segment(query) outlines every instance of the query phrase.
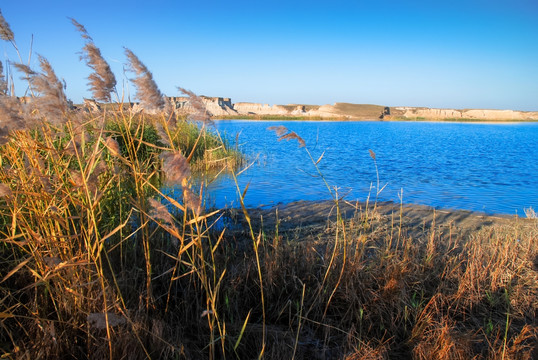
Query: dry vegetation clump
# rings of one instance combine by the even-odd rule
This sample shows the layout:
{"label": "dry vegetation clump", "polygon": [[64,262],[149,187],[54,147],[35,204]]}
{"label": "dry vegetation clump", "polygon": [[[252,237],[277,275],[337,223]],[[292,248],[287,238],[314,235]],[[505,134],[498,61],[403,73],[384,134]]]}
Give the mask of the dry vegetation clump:
{"label": "dry vegetation clump", "polygon": [[[227,162],[234,177],[234,154],[226,143],[169,112],[147,68],[127,49],[141,103],[152,111],[135,113],[125,104],[110,104],[90,112],[68,109],[63,91],[48,62],[41,57],[42,74],[19,65],[35,92],[29,103],[38,111],[31,116],[3,82],[0,86],[0,111],[5,111],[7,131],[0,152],[0,350],[3,358],[176,359],[224,358],[313,359],[465,359],[531,359],[537,357],[538,257],[536,222],[519,221],[465,233],[437,226],[434,221],[417,234],[401,212],[381,214],[377,204],[357,211],[349,218],[335,192],[327,187],[334,200],[334,219],[327,226],[280,229],[278,220],[272,228],[262,227],[242,202],[246,189],[239,189],[243,222],[234,227],[221,227],[234,221],[225,212],[204,209],[202,187],[192,178],[196,168],[205,171]],[[74,22],[86,42],[84,58],[94,72],[89,85],[96,99],[109,98],[114,91],[109,69],[83,26]],[[283,127],[275,128],[280,139],[297,141],[322,175],[303,138]],[[15,43],[7,21],[0,15],[0,38]],[[196,105],[196,95],[187,92]]]}
{"label": "dry vegetation clump", "polygon": [[[536,329],[537,272],[531,269],[538,231],[531,221],[491,227],[469,235],[442,231],[440,226],[432,226],[421,236],[407,237],[406,222],[402,223],[402,236],[398,236],[398,223],[394,229],[391,215],[372,220],[364,210],[341,226],[336,218],[327,228],[309,229],[302,232],[292,229],[264,235],[260,247],[267,324],[281,324],[283,330],[295,328],[299,333],[296,356],[303,358],[317,355],[321,358],[372,358],[459,359],[480,358],[531,359],[536,356]],[[238,271],[232,282],[235,292],[250,288],[245,283],[256,283],[255,260],[252,253],[241,268],[251,271]],[[248,302],[247,292],[242,292],[239,309],[255,307],[255,298]],[[277,345],[267,340],[267,350]]]}

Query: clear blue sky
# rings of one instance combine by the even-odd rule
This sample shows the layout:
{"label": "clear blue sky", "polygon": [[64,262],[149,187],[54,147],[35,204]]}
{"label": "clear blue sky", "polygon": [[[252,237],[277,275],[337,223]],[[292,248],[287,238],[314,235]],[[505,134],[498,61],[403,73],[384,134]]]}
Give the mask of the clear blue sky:
{"label": "clear blue sky", "polygon": [[[456,108],[485,108],[538,110],[538,0],[366,1],[215,1],[211,0],[197,1],[85,1],[1,0],[0,9],[14,32],[20,48],[27,55],[32,34],[34,51],[48,58],[59,76],[67,81],[67,95],[76,102],[89,95],[86,84],[89,70],[79,59],[78,54],[84,43],[67,18],[72,17],[84,25],[110,64],[117,78],[120,92],[125,79],[123,46],[130,48],[150,69],[162,92],[168,95],[178,95],[177,85],[205,95],[231,97],[233,102],[245,101],[278,104],[296,103],[323,104],[338,102],[369,103],[392,106],[399,105]],[[9,44],[2,42],[2,61],[16,58]]]}

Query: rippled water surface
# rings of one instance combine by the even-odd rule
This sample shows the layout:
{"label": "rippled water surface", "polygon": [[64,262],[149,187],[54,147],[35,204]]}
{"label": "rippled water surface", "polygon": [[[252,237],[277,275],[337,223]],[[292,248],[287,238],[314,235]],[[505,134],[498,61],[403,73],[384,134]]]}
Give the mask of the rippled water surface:
{"label": "rippled water surface", "polygon": [[[217,130],[231,139],[238,138],[239,147],[254,164],[238,178],[241,191],[250,183],[245,200],[247,206],[265,206],[300,200],[315,200],[330,199],[331,195],[317,172],[304,148],[299,148],[297,141],[278,141],[275,133],[266,129],[271,126],[282,125],[302,136],[315,161],[323,154],[319,167],[331,188],[338,187],[338,195],[350,200],[374,199],[376,195],[376,171],[374,162],[369,153],[369,148],[375,152],[379,171],[380,187],[385,186],[377,198],[399,202],[403,193],[403,203],[414,203],[440,207],[523,215],[523,209],[530,207],[538,210],[538,123],[484,124],[468,123],[398,122],[324,122],[222,120],[215,122]],[[237,206],[237,189],[230,176],[222,176],[208,187],[210,203],[220,207],[226,205]]]}

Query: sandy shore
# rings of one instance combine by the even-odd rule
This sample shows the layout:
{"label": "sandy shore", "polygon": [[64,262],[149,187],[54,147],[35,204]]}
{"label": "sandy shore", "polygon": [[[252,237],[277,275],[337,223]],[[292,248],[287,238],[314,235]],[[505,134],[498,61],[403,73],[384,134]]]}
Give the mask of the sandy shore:
{"label": "sandy shore", "polygon": [[[391,202],[381,202],[376,205],[359,202],[346,202],[342,201],[339,205],[341,215],[345,220],[358,222],[373,218],[378,225],[387,228],[400,228],[400,224],[406,235],[414,237],[423,235],[433,230],[448,235],[458,234],[461,236],[465,236],[484,227],[495,225],[508,225],[517,224],[534,227],[538,227],[538,221],[509,215],[489,215],[482,213],[463,210],[437,209],[428,206],[411,204],[399,204]],[[278,226],[279,232],[295,231],[300,230],[314,232],[320,231],[335,222],[337,217],[337,209],[333,201],[300,201],[287,204],[280,204],[270,208],[263,208],[249,209],[248,213],[257,231],[263,226],[263,230],[267,232],[273,231]],[[244,223],[244,216],[240,210],[232,210],[233,216],[240,223]]]}

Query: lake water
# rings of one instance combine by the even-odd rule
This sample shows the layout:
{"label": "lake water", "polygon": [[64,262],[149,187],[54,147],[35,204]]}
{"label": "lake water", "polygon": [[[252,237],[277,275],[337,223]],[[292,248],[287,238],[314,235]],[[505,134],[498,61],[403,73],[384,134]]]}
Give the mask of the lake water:
{"label": "lake water", "polygon": [[[338,196],[351,200],[375,199],[377,178],[375,165],[368,149],[375,151],[381,187],[385,186],[378,196],[378,200],[400,202],[422,204],[440,208],[464,209],[484,212],[524,215],[524,208],[532,207],[538,211],[538,123],[507,123],[500,124],[425,122],[352,122],[220,120],[215,122],[215,128],[229,139],[238,139],[238,145],[253,165],[238,177],[241,191],[250,183],[245,199],[246,206],[268,206],[300,200],[316,200],[331,199],[331,195],[304,148],[299,148],[297,141],[277,141],[278,137],[267,127],[282,125],[302,137],[315,160],[325,153],[318,166],[331,188],[338,187]],[[222,176],[208,186],[209,205],[222,206],[239,206],[236,187],[231,176]]]}

